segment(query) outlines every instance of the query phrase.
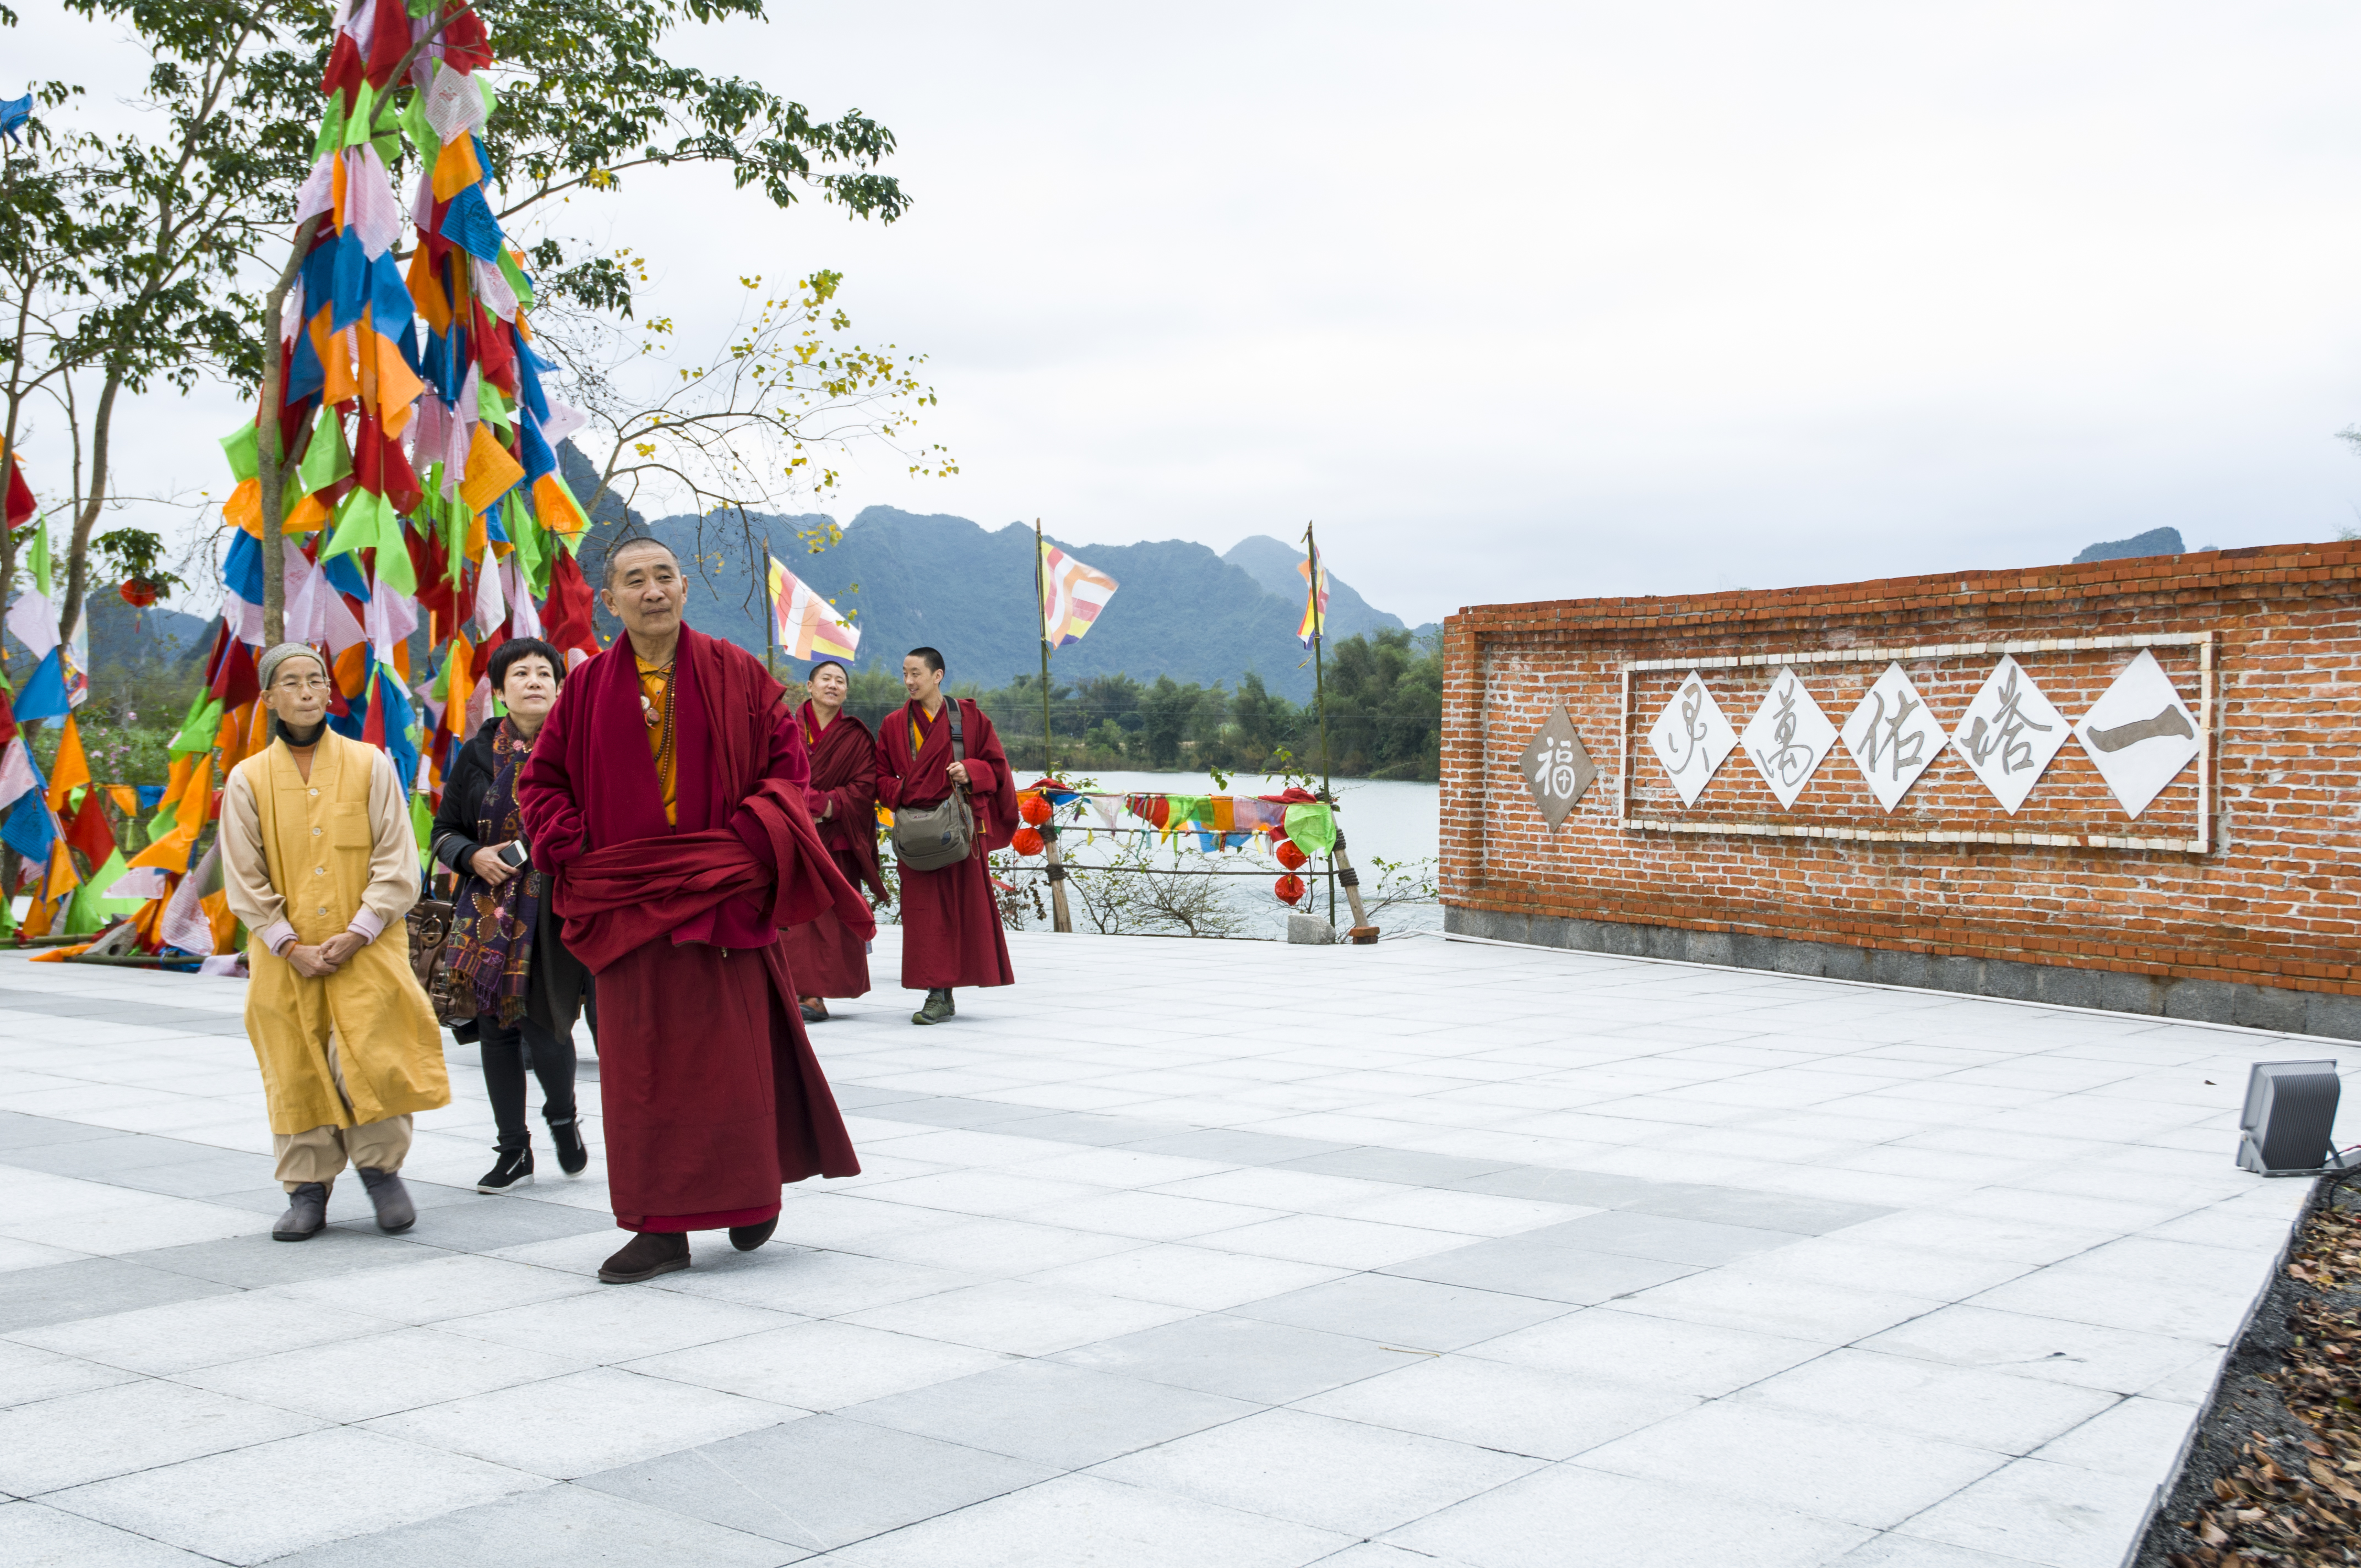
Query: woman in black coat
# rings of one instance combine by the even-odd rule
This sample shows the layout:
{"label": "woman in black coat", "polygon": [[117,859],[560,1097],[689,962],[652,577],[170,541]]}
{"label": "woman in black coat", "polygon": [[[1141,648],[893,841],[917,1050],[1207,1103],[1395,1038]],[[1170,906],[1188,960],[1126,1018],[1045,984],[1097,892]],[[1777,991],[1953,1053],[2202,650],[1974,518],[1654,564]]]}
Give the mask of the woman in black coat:
{"label": "woman in black coat", "polygon": [[565,660],[552,645],[537,639],[512,639],[499,644],[489,659],[486,676],[507,711],[505,718],[485,723],[461,750],[446,780],[430,842],[433,858],[460,876],[448,948],[456,992],[473,995],[478,1015],[453,1027],[455,1038],[477,1040],[498,1131],[496,1165],[478,1183],[479,1192],[499,1193],[531,1179],[534,1167],[525,1112],[527,1062],[543,1087],[545,1117],[563,1172],[576,1176],[588,1162],[575,1097],[576,1055],[571,1028],[588,990],[588,972],[566,949],[552,903],[550,878],[533,867],[515,797],[515,781],[564,680]]}

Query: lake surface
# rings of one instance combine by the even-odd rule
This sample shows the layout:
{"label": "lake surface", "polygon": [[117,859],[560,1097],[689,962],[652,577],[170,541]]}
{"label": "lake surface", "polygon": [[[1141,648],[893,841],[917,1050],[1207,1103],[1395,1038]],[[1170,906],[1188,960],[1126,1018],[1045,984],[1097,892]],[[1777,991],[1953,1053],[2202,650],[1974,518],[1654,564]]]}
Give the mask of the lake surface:
{"label": "lake surface", "polygon": [[[1340,780],[1334,782],[1338,821],[1366,894],[1379,881],[1375,860],[1400,862],[1427,882],[1434,880],[1439,838],[1439,785],[1397,781]],[[1210,774],[1182,773],[1107,772],[1087,775],[1095,790],[1110,793],[1225,794],[1246,796],[1281,793],[1287,786],[1284,779],[1234,773],[1225,791],[1217,791]],[[1284,938],[1288,908],[1271,891],[1275,870],[1268,878],[1214,878],[1227,901],[1253,936]],[[1395,905],[1372,917],[1389,935],[1441,928],[1441,905],[1428,901]],[[1085,824],[1065,828],[1060,841],[1068,860],[1080,867],[1106,858],[1107,836],[1091,843]],[[1323,865],[1316,861],[1301,873],[1315,892],[1297,908],[1326,914],[1326,877],[1312,874]],[[1204,863],[1199,857],[1185,854],[1176,846],[1159,852],[1164,864]],[[1218,864],[1244,869],[1251,863],[1241,853],[1218,856]],[[1351,922],[1339,889],[1336,923],[1340,927]],[[1092,928],[1082,909],[1075,909],[1077,929]],[[1119,824],[1140,827],[1139,819],[1125,815]],[[1020,785],[1038,775],[1018,773]]]}

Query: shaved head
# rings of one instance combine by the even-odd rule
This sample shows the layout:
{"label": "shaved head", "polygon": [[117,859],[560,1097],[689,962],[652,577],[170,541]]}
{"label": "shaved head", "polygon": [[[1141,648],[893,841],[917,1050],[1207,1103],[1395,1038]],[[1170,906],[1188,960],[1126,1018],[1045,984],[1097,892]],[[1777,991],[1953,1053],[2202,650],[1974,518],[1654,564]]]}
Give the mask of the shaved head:
{"label": "shaved head", "polygon": [[606,556],[601,587],[612,590],[623,558],[628,553],[651,550],[660,551],[672,559],[677,568],[677,556],[664,541],[649,536],[642,535],[624,540],[611,548]]}

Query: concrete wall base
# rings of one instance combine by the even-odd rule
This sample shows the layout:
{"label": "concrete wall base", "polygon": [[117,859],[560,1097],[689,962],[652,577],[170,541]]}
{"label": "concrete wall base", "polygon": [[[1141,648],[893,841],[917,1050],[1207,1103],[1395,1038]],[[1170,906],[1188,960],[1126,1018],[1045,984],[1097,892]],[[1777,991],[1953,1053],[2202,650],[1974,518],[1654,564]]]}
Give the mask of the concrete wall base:
{"label": "concrete wall base", "polygon": [[2025,962],[1866,948],[1841,944],[1449,906],[1444,911],[1445,933],[1611,955],[1665,959],[1996,997],[2361,1041],[2361,997],[2213,981],[2172,979]]}

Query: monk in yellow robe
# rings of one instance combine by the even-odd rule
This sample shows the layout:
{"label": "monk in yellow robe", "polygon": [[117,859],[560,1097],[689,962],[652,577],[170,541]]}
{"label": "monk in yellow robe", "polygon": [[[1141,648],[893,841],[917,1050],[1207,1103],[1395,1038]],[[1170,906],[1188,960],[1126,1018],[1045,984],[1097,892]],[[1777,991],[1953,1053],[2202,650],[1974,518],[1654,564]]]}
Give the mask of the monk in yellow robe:
{"label": "monk in yellow robe", "polygon": [[220,834],[227,904],[250,932],[247,1026],[264,1079],[278,1170],[291,1204],[271,1233],[278,1241],[304,1241],[324,1228],[329,1189],[348,1162],[358,1168],[381,1230],[399,1233],[415,1223],[415,1207],[397,1174],[411,1146],[412,1113],[450,1102],[440,1027],[409,960],[405,916],[421,895],[421,869],[401,783],[386,753],[334,733],[325,723],[331,676],[320,654],[302,643],[281,643],[265,652],[257,669],[272,716],[272,743],[230,773],[223,795]]}

